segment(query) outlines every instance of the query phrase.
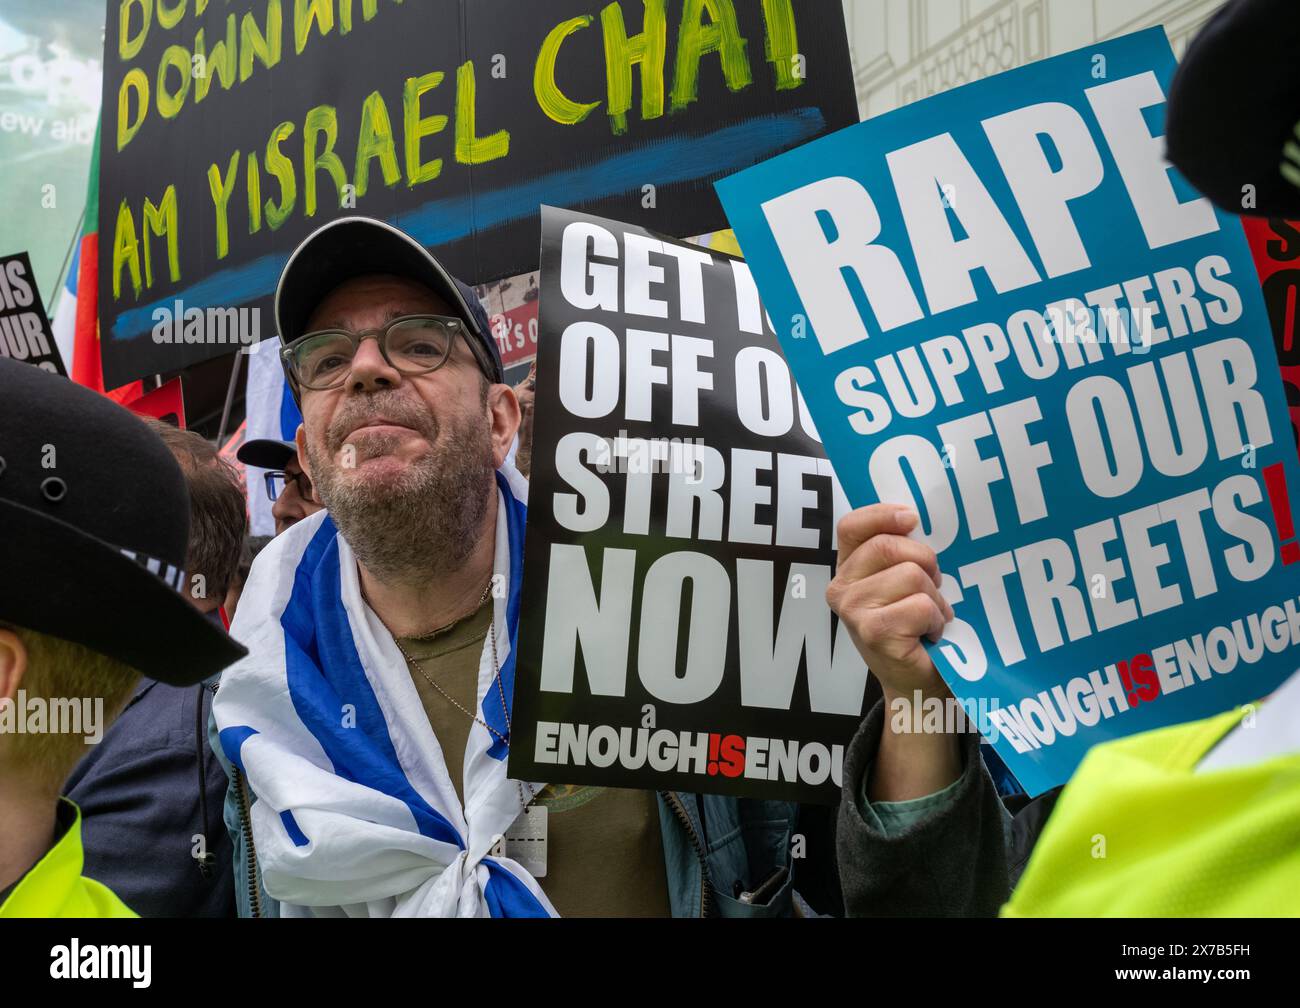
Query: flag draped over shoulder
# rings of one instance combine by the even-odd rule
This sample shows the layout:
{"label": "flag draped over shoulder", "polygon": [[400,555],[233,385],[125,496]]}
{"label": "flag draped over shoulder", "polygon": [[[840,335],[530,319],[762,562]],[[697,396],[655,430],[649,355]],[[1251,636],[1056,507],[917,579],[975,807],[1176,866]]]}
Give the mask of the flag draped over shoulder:
{"label": "flag draped over shoulder", "polygon": [[82,221],[81,234],[52,325],[56,340],[73,381],[100,392],[124,405],[143,394],[143,385],[137,380],[114,390],[105,390],[103,383],[98,318],[98,232],[99,156],[99,130],[97,126],[88,180],[86,205]]}
{"label": "flag draped over shoulder", "polygon": [[506,778],[507,746],[486,727],[508,738],[508,719],[496,682],[496,661],[507,704],[513,696],[514,648],[519,620],[527,483],[508,463],[498,473],[494,572],[509,591],[493,593],[496,660],[489,639],[479,659],[477,719],[466,743],[461,804],[405,661],[388,631],[362,597],[355,556],[325,511],[303,520],[274,540],[256,559],[231,632],[251,653],[224,673],[213,707],[223,749],[232,764],[243,770],[255,798],[250,815],[263,881],[285,916],[551,917],[556,913],[532,876],[517,861],[489,853],[522,810],[521,796],[540,791],[543,784],[520,784]]}

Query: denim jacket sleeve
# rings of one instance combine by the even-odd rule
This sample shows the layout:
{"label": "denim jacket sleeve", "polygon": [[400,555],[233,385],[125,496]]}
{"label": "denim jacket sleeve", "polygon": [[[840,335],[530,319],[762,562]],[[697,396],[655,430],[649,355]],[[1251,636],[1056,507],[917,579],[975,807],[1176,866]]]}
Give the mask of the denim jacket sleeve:
{"label": "denim jacket sleeve", "polygon": [[[210,714],[208,721],[208,740],[211,748],[225,771],[228,781],[223,804],[223,820],[233,846],[235,899],[238,916],[242,918],[254,916],[252,902],[253,883],[250,876],[254,871],[251,854],[245,839],[245,832],[233,767],[227,758],[220,743],[215,717]],[[256,880],[259,903],[260,917],[279,917],[279,903],[267,895],[259,875]]]}

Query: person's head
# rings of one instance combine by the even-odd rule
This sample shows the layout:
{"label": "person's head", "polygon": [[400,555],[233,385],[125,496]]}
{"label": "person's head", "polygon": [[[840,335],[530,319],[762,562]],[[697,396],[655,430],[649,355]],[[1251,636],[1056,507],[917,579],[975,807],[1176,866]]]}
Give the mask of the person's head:
{"label": "person's head", "polygon": [[253,438],[242,443],[236,453],[237,459],[245,465],[262,470],[268,496],[272,503],[272,515],[275,525],[275,534],[280,535],[289,528],[323,508],[309,477],[305,474],[299,460],[295,442],[266,438]]}
{"label": "person's head", "polygon": [[[320,349],[286,358],[304,420],[297,433],[298,457],[320,498],[365,568],[380,579],[397,583],[460,567],[480,539],[495,491],[494,470],[505,461],[520,422],[520,411],[514,392],[501,381],[499,358],[475,313],[468,310],[464,287],[441,285],[438,271],[429,283],[418,281],[419,262],[403,275],[358,270],[317,283],[309,300],[297,293],[299,321],[287,321],[285,289],[295,261],[291,260],[277,296],[277,314],[290,356],[316,334],[334,331],[367,336],[359,342],[335,339]],[[310,268],[312,238],[294,254]],[[386,352],[376,337],[386,331]]]}
{"label": "person's head", "polygon": [[245,499],[237,474],[218,454],[214,447],[199,434],[147,417],[146,422],[159,435],[181,467],[189,489],[190,513],[190,532],[186,563],[189,599],[200,612],[207,613],[219,608],[235,580],[244,546],[247,523]]}
{"label": "person's head", "polygon": [[19,697],[30,710],[33,704],[51,717],[55,712],[77,704],[80,718],[82,700],[102,701],[102,709],[90,711],[97,724],[79,723],[76,730],[47,730],[36,732],[0,732],[0,769],[6,787],[19,786],[41,799],[54,800],[76,763],[87,753],[88,737],[101,735],[125,705],[141,678],[140,671],[79,644],[0,621],[0,703],[18,704]]}
{"label": "person's head", "polygon": [[129,698],[141,675],[176,686],[190,686],[209,678],[248,652],[194,609],[184,596],[191,505],[183,470],[156,433],[133,414],[102,395],[29,365],[0,358],[0,617],[0,701],[10,724],[17,700],[41,710],[40,728],[17,733],[0,730],[0,787],[8,798],[35,799],[59,789],[71,768]]}
{"label": "person's head", "polygon": [[261,552],[272,540],[272,536],[248,536],[245,540],[244,547],[235,580],[229,588],[223,606],[228,618],[233,621],[244,586],[251,571],[252,563]]}
{"label": "person's head", "polygon": [[285,463],[282,471],[284,476],[283,485],[272,506],[272,515],[275,525],[275,532],[278,536],[298,522],[321,510],[323,506],[316,497],[314,486],[304,470],[295,452]]}

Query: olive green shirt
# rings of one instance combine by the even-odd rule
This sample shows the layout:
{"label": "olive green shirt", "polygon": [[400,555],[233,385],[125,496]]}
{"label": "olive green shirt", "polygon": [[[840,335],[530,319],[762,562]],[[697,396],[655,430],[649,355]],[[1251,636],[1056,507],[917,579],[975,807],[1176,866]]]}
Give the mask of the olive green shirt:
{"label": "olive green shirt", "polygon": [[[670,916],[657,801],[653,791],[548,784],[533,802],[547,807],[547,867],[539,885],[562,916],[601,917]],[[479,665],[492,615],[492,604],[483,604],[476,613],[422,638],[401,638],[397,643],[420,667],[407,666],[441,748],[448,773],[463,804],[463,758],[472,722],[466,711],[476,711]],[[495,684],[484,705],[500,701]],[[434,683],[459,704],[463,711],[448,700]]]}

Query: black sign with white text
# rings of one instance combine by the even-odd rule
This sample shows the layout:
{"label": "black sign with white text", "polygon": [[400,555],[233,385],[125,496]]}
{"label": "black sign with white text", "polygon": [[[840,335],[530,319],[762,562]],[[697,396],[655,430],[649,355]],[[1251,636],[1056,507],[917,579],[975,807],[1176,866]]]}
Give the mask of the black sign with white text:
{"label": "black sign with white text", "polygon": [[744,261],[599,217],[546,207],[542,211],[540,330],[530,502],[515,683],[510,776],[531,781],[680,790],[831,803],[838,800],[844,749],[860,721],[868,672],[824,600],[835,560],[834,521],[848,508],[769,326]]}
{"label": "black sign with white text", "polygon": [[31,363],[53,373],[66,376],[66,371],[53,336],[50,323],[39,295],[28,253],[22,252],[0,258],[0,356]]}

